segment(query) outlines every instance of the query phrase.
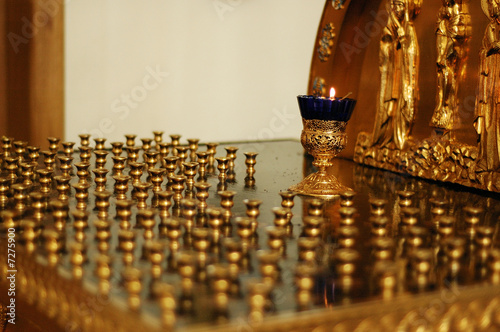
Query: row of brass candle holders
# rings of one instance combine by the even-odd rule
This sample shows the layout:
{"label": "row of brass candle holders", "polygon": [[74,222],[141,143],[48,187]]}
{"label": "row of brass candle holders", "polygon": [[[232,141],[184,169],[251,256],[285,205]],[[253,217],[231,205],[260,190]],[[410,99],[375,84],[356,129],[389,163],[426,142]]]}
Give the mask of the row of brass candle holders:
{"label": "row of brass candle holders", "polygon": [[[174,326],[189,327],[197,323],[220,322],[229,330],[237,328],[233,306],[245,308],[245,326],[273,329],[279,324],[298,324],[303,327],[338,323],[345,316],[313,312],[309,318],[285,318],[276,323],[272,316],[293,309],[303,311],[375,299],[392,306],[404,295],[421,293],[426,300],[428,292],[477,282],[500,283],[500,255],[495,243],[493,228],[481,220],[482,210],[471,207],[464,208],[464,222],[448,215],[447,201],[432,200],[432,218],[422,221],[415,194],[409,191],[400,192],[396,204],[383,199],[370,199],[370,218],[360,221],[353,191],[341,192],[339,206],[317,199],[305,201],[299,214],[295,205],[293,192],[281,191],[281,206],[272,209],[272,226],[260,216],[263,199],[253,197],[244,199],[231,187],[210,196],[210,183],[195,180],[189,192],[185,172],[191,173],[188,163],[170,168],[172,182],[158,187],[157,174],[149,167],[147,174],[124,175],[126,170],[139,171],[136,159],[122,168],[112,194],[100,179],[111,179],[111,171],[101,177],[98,165],[93,169],[94,184],[88,180],[90,166],[79,169],[80,174],[73,175],[74,200],[66,180],[44,183],[52,178],[52,173],[37,172],[38,178],[18,174],[6,168],[0,186],[6,200],[1,216],[2,236],[10,229],[15,229],[19,242],[17,265],[20,297],[66,329],[101,330],[170,329]],[[483,298],[488,326],[495,326],[495,295]],[[416,321],[404,321],[397,313],[388,330],[408,329],[417,325]],[[103,303],[88,314],[82,313],[80,304],[96,298]],[[1,280],[6,280],[7,254],[2,252],[0,259]],[[243,202],[246,216],[235,216],[235,197]],[[29,196],[24,185],[26,178],[33,182]],[[450,316],[455,319],[461,315],[455,308]],[[125,188],[132,181],[133,193]],[[297,215],[301,216],[301,226],[297,226]],[[213,205],[215,197],[219,199],[218,207]],[[332,207],[336,215],[326,214]],[[92,287],[82,287],[90,281]],[[377,301],[372,309],[382,305]]]}
{"label": "row of brass candle holders", "polygon": [[[294,275],[296,291],[295,299],[298,310],[309,309],[318,300],[314,290],[317,284],[329,278],[318,263],[325,258],[336,270],[336,302],[349,303],[359,296],[359,289],[370,288],[370,294],[379,294],[385,300],[395,299],[402,282],[408,290],[417,293],[466,282],[463,278],[472,264],[464,264],[464,256],[474,260],[472,278],[489,281],[494,284],[500,283],[500,251],[493,247],[493,227],[481,226],[481,208],[465,207],[465,228],[461,233],[467,237],[456,237],[456,218],[447,215],[446,202],[438,199],[431,201],[434,235],[419,224],[419,212],[412,202],[413,192],[399,192],[400,225],[391,224],[386,211],[387,201],[382,199],[370,199],[371,215],[369,222],[373,263],[369,280],[360,280],[359,263],[362,259],[357,239],[359,235],[352,192],[343,193],[338,211],[340,218],[337,230],[324,217],[324,200],[309,200],[301,236],[297,241],[298,255]],[[229,299],[240,294],[239,273],[253,269],[248,256],[255,244],[255,233],[261,200],[245,200],[247,218],[235,218],[238,238],[227,237],[222,241],[227,262],[209,262],[208,258],[221,241],[221,235],[216,232],[226,233],[229,225],[226,221],[231,199],[223,198],[221,208],[212,208],[207,211],[209,218],[207,223],[214,232],[199,226],[188,199],[183,199],[183,219],[162,218],[158,228],[170,242],[151,238],[154,212],[149,209],[138,211],[138,222],[143,229],[142,256],[149,261],[151,282],[149,288],[161,309],[163,326],[171,327],[175,324],[178,308],[182,316],[193,312],[200,284],[207,280],[213,299],[213,312],[218,317],[227,317]],[[9,210],[3,212],[2,220],[5,227],[18,229],[22,235],[21,262],[31,269],[20,269],[21,291],[28,298],[28,302],[42,306],[47,314],[69,314],[73,309],[64,288],[56,290],[55,277],[48,277],[47,272],[62,264],[64,252],[68,252],[73,283],[84,278],[84,266],[91,259],[95,260],[95,273],[99,280],[98,289],[100,296],[108,296],[116,283],[111,277],[116,266],[109,255],[110,222],[103,216],[94,222],[99,253],[97,258],[88,257],[88,248],[85,244],[85,228],[89,227],[87,214],[79,210],[73,210],[74,242],[68,244],[60,228],[40,230],[34,221],[22,220],[19,226]],[[247,279],[249,314],[253,322],[262,321],[273,304],[272,290],[283,281],[284,273],[278,265],[286,254],[286,243],[291,234],[292,222],[293,192],[281,192],[282,206],[273,209],[275,226],[266,227],[268,249],[255,251],[262,280]],[[134,250],[140,243],[137,232],[121,224],[118,238],[123,267],[120,275],[127,293],[128,307],[134,311],[139,310],[144,300],[142,291],[147,285],[143,270],[135,266]],[[165,258],[170,272],[176,271],[181,276],[180,293],[170,284],[160,280]],[[39,245],[43,245],[46,260],[39,266],[29,259]],[[64,204],[52,204],[54,222],[63,220]],[[336,238],[337,247],[333,255],[325,253],[325,246],[331,245],[328,236]],[[56,294],[50,295],[35,289],[42,283]],[[189,242],[192,249],[184,250],[179,242],[181,237],[185,244]],[[321,300],[333,303],[334,299],[326,294]],[[400,232],[402,236],[388,237],[388,232]],[[118,214],[122,218],[127,219],[122,208]],[[97,320],[104,326],[111,326],[109,322]],[[97,324],[85,320],[76,324]],[[167,258],[165,248],[169,248],[171,254]],[[130,207],[125,209],[130,217],[132,213]],[[226,197],[234,197],[231,192]]]}

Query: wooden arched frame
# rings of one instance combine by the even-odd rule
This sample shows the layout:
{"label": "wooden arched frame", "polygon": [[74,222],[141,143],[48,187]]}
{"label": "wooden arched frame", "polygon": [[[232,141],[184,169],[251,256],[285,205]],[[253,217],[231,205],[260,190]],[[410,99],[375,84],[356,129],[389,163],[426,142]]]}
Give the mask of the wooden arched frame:
{"label": "wooden arched frame", "polygon": [[0,5],[0,35],[4,37],[0,47],[0,67],[1,71],[0,80],[0,136],[4,135],[19,140],[27,141],[31,145],[36,145],[46,149],[48,144],[46,138],[51,136],[63,138],[64,130],[64,0],[3,0]]}

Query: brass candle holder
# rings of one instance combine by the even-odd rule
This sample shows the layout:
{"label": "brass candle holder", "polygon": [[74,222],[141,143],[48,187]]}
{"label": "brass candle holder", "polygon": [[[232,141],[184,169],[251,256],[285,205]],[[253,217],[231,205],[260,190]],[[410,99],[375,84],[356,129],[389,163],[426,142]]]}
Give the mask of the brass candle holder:
{"label": "brass candle holder", "polygon": [[335,176],[327,173],[327,169],[333,165],[332,160],[345,148],[347,141],[347,136],[345,130],[349,119],[356,103],[356,100],[345,98],[327,98],[308,96],[298,96],[299,106],[303,123],[303,129],[301,135],[301,143],[307,152],[314,157],[313,165],[318,168],[318,171],[308,176],[299,183],[290,187],[289,190],[293,191],[299,194],[318,197],[325,199],[331,199],[350,189],[339,182]]}

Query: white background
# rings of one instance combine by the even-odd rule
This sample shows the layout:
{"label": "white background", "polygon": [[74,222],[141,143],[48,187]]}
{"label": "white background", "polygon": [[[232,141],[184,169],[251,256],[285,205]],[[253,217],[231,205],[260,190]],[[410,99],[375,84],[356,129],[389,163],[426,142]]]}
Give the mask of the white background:
{"label": "white background", "polygon": [[[79,142],[77,135],[85,132],[108,138],[108,142],[125,140],[123,134],[132,133],[142,137],[151,137],[152,130],[163,130],[166,134],[181,133],[183,138],[199,138],[203,141],[238,141],[275,138],[299,138],[302,126],[296,100],[296,95],[306,93],[309,72],[316,34],[325,0],[70,0],[65,7],[66,97],[65,139]],[[161,72],[156,80],[150,72]]]}

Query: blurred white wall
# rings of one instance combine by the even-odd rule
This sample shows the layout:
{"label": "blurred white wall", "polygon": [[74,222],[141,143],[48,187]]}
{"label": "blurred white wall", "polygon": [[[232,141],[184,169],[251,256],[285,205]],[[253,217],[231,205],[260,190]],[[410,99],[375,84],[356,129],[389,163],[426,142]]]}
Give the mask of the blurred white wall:
{"label": "blurred white wall", "polygon": [[77,135],[85,132],[108,138],[108,142],[124,139],[124,134],[133,133],[141,137],[151,137],[152,130],[163,130],[167,134],[179,133],[184,138],[199,138],[203,141],[238,141],[275,138],[298,138],[302,127],[295,95],[306,93],[309,72],[315,37],[325,0],[72,0],[66,4],[66,37],[66,100],[65,139],[79,142]]}

